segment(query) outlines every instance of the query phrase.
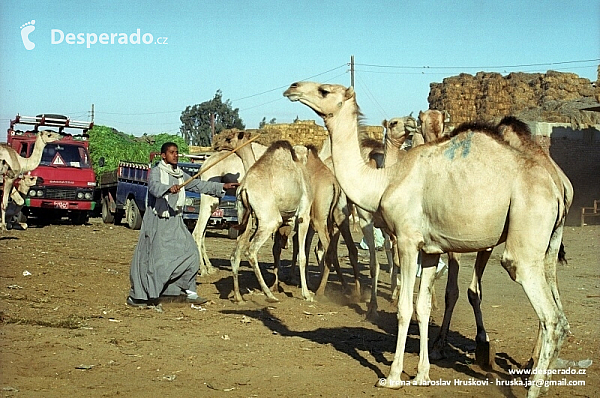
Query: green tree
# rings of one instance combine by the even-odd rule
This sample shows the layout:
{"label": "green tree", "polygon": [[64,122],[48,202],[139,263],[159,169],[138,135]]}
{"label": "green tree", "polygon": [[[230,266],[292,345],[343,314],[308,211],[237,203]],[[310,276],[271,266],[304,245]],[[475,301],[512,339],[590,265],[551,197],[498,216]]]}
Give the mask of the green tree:
{"label": "green tree", "polygon": [[181,135],[186,143],[193,145],[208,146],[212,145],[211,126],[211,118],[214,118],[215,135],[223,130],[232,128],[245,129],[245,125],[240,117],[238,108],[233,109],[229,100],[223,102],[221,89],[217,91],[213,99],[191,106],[187,106],[181,115],[180,119],[182,123],[180,130]]}

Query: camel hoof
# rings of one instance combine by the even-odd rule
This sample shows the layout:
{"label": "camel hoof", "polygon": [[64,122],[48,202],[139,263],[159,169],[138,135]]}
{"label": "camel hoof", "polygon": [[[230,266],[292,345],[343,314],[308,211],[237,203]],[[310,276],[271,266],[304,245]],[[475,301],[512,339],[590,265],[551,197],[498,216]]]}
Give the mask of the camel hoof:
{"label": "camel hoof", "polygon": [[267,302],[272,303],[278,303],[280,300],[273,296],[271,297],[267,297],[266,300]]}
{"label": "camel hoof", "polygon": [[475,363],[483,369],[486,370],[492,370],[495,359],[495,350],[493,346],[490,342],[478,342],[476,346],[475,355]]}
{"label": "camel hoof", "polygon": [[393,389],[400,389],[403,383],[401,381],[389,380],[385,378],[380,378],[376,384],[376,387],[382,388]]}
{"label": "camel hoof", "polygon": [[435,346],[429,354],[429,358],[432,360],[440,360],[445,358],[445,356],[443,353],[443,349],[437,348]]}
{"label": "camel hoof", "polygon": [[379,319],[379,315],[376,309],[370,309],[367,311],[366,318],[367,320],[372,321],[376,321]]}
{"label": "camel hoof", "polygon": [[206,271],[208,275],[211,275],[216,273],[220,270],[219,269],[211,265],[208,265]]}

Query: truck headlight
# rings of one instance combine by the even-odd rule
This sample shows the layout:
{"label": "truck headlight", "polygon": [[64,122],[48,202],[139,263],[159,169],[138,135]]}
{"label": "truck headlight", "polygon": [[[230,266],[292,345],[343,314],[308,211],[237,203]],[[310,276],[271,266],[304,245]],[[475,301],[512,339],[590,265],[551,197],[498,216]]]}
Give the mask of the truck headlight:
{"label": "truck headlight", "polygon": [[81,199],[80,200],[84,198],[84,193],[82,192],[78,192],[77,195],[77,199]]}
{"label": "truck headlight", "polygon": [[93,195],[91,194],[93,193],[87,192],[84,194],[84,198],[87,200],[91,200]]}

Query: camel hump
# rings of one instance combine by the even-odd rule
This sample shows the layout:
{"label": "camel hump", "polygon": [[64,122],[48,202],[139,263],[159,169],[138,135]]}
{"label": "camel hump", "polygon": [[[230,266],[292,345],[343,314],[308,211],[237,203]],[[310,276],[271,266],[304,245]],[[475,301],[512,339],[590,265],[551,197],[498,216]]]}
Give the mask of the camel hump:
{"label": "camel hump", "polygon": [[532,133],[528,125],[524,122],[520,120],[513,116],[506,116],[499,122],[498,127],[502,132],[505,128],[510,128],[513,132],[522,137],[526,137],[531,138]]}
{"label": "camel hump", "polygon": [[268,154],[270,155],[271,154],[279,150],[284,150],[289,152],[291,156],[293,161],[298,161],[298,159],[294,149],[290,142],[286,140],[279,140],[274,142],[267,148],[267,149],[264,156]]}
{"label": "camel hump", "polygon": [[500,131],[498,127],[492,124],[484,122],[476,121],[478,122],[469,122],[463,123],[456,127],[449,135],[449,137],[453,137],[461,133],[470,131],[482,133],[497,137],[501,137]]}

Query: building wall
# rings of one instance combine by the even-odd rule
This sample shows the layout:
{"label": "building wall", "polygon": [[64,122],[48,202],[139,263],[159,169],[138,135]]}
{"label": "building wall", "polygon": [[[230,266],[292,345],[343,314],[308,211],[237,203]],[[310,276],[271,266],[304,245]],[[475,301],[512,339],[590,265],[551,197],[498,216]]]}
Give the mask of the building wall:
{"label": "building wall", "polygon": [[[592,206],[594,200],[600,200],[600,130],[592,128],[581,130],[572,130],[561,125],[551,126],[550,145],[550,155],[561,168],[569,178],[574,188],[574,200],[567,219],[567,225],[579,225],[580,221],[581,207],[587,207]],[[598,217],[589,218],[589,223],[599,223]]]}

